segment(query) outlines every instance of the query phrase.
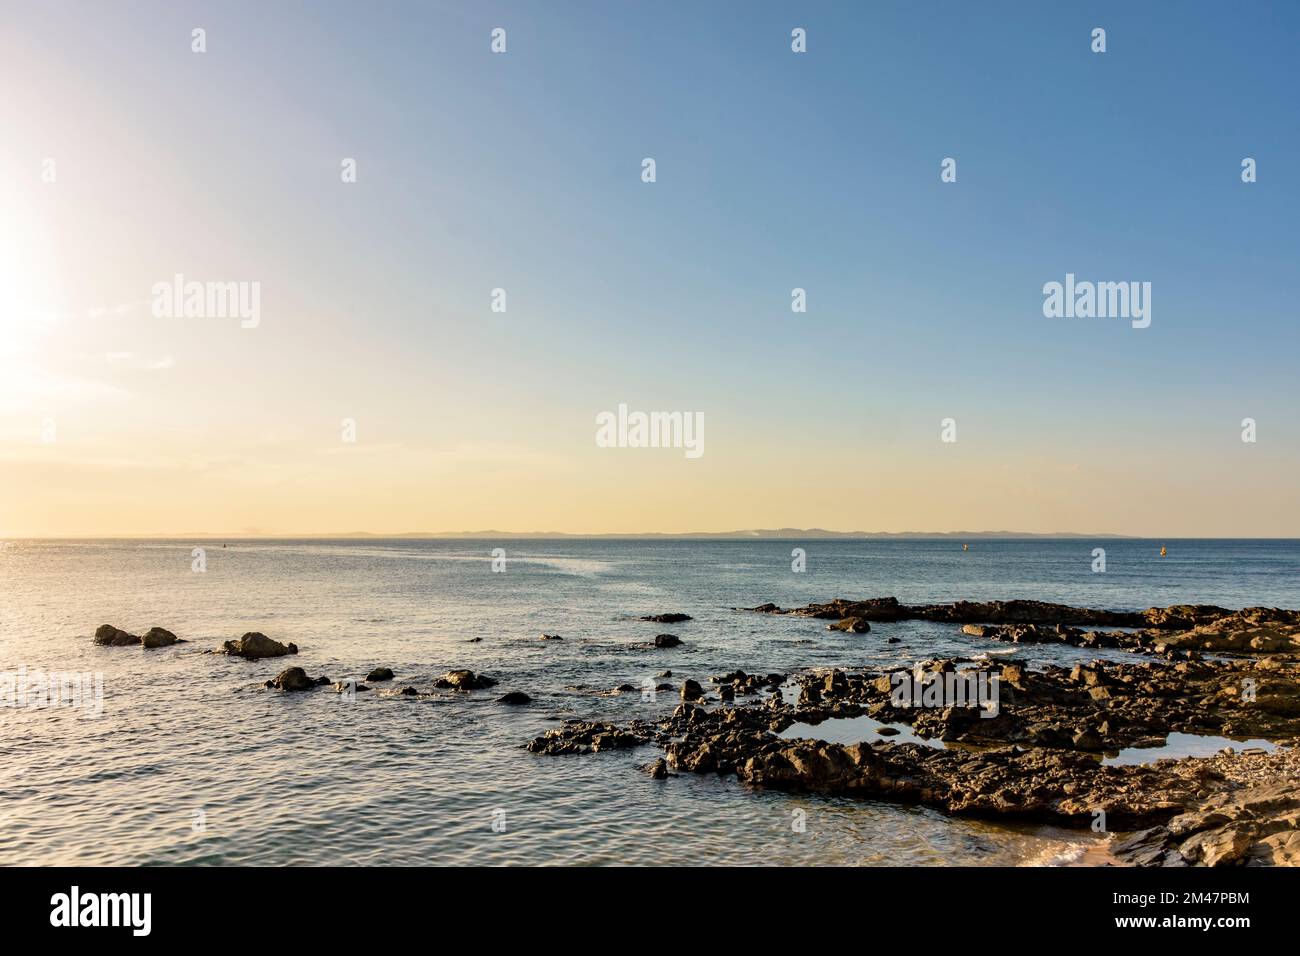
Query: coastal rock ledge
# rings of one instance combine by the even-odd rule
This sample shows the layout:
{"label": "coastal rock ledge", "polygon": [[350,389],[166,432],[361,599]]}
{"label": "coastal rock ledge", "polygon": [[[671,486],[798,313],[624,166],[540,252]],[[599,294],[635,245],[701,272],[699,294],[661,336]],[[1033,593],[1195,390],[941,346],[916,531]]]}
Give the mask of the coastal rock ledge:
{"label": "coastal rock ledge", "polygon": [[[1297,865],[1300,853],[1300,661],[1277,656],[1255,659],[1120,662],[1097,660],[1067,668],[1048,664],[1031,670],[1025,662],[936,659],[919,666],[936,677],[976,676],[999,685],[998,715],[982,717],[970,706],[898,706],[892,699],[894,671],[813,670],[793,677],[801,690],[798,703],[786,703],[780,687],[751,704],[734,704],[738,675],[722,675],[716,700],[695,680],[683,683],[682,702],[667,716],[618,724],[572,720],[531,741],[526,749],[542,755],[585,754],[652,744],[664,752],[665,767],[686,773],[731,776],[760,789],[855,796],[930,807],[949,814],[1090,828],[1103,812],[1114,861],[1132,865]],[[888,725],[908,725],[924,743],[870,739],[845,744],[819,739],[815,726],[826,720],[863,716]],[[1173,731],[1202,737],[1263,738],[1271,748],[1224,749],[1213,756],[1155,759]],[[1148,762],[1112,765],[1101,758],[1128,748],[1152,748]]]}
{"label": "coastal rock ledge", "polygon": [[[832,621],[828,629],[864,633],[869,623],[916,620],[963,625],[964,633],[1012,643],[1059,643],[1088,648],[1115,648],[1167,656],[1174,652],[1196,651],[1265,654],[1300,652],[1300,610],[1260,607],[1234,610],[1213,605],[1177,605],[1148,608],[1140,612],[1077,607],[1033,600],[976,602],[962,601],[945,604],[903,605],[894,596],[859,600],[838,599],[785,610],[770,602],[737,610],[776,615],[789,615]],[[1095,628],[1132,628],[1128,631],[1100,631]]]}

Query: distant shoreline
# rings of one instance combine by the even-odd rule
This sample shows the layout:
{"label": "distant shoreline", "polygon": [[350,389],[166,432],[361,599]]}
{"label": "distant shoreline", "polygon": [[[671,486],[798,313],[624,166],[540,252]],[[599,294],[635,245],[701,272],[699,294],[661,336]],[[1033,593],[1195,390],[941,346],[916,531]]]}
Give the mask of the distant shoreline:
{"label": "distant shoreline", "polygon": [[839,532],[819,529],[780,529],[748,531],[679,533],[665,532],[622,533],[514,532],[497,531],[377,533],[373,532],[268,534],[195,532],[181,534],[0,536],[0,541],[140,541],[155,540],[174,541],[201,540],[240,541],[330,541],[353,540],[391,541],[486,540],[602,540],[606,541],[627,540],[791,541],[804,540],[855,541],[911,541],[944,540],[973,541],[1114,540],[1175,542],[1200,541],[1300,541],[1300,537],[1282,536],[1198,536],[1162,537],[1104,532],[1094,533],[1064,532],[1042,533],[1022,532]]}

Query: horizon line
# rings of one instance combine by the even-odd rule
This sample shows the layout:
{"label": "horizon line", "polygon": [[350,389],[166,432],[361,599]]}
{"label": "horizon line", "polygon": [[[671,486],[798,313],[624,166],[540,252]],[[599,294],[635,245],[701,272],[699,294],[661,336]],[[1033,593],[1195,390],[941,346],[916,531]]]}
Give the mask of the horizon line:
{"label": "horizon line", "polygon": [[692,539],[747,540],[836,539],[862,540],[877,539],[990,538],[1007,540],[1022,539],[1080,539],[1095,538],[1133,540],[1300,540],[1286,535],[1260,536],[1194,535],[1155,536],[1112,532],[1079,532],[1067,531],[1039,532],[999,530],[995,531],[840,531],[817,528],[779,528],[691,532],[588,532],[480,530],[431,532],[421,531],[391,532],[354,531],[350,532],[278,532],[244,531],[233,533],[199,531],[179,533],[95,534],[0,535],[0,541],[43,540],[175,540],[196,539],[249,540],[328,540],[361,539],[393,540],[520,539]]}

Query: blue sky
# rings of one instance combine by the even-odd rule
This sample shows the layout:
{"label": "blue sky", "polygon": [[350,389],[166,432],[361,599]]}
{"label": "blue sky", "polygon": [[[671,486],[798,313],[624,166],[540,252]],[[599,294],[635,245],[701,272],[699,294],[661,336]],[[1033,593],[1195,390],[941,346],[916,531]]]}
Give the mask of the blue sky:
{"label": "blue sky", "polygon": [[[0,72],[21,89],[4,158],[8,172],[60,155],[63,195],[32,200],[56,233],[66,307],[128,301],[171,272],[259,277],[281,314],[258,333],[257,346],[207,330],[146,334],[194,375],[282,379],[279,401],[231,397],[230,415],[268,415],[277,429],[358,408],[370,434],[404,447],[483,441],[582,462],[593,412],[615,405],[706,410],[719,454],[745,447],[745,468],[818,470],[850,446],[856,467],[936,468],[938,419],[957,417],[964,452],[985,463],[1030,458],[1068,467],[1103,458],[1118,472],[1209,461],[1200,485],[1170,493],[1186,512],[1219,498],[1258,500],[1240,532],[1300,531],[1300,515],[1285,490],[1297,465],[1296,271],[1297,48],[1300,8],[1284,3],[705,3],[129,4],[4,5],[11,65]],[[1152,327],[1137,331],[1118,319],[1045,319],[1041,287],[1070,271],[1082,279],[1152,282]],[[898,515],[840,509],[804,522],[790,489],[773,488],[770,521],[757,491],[750,510],[716,520],[874,527],[927,525],[921,503]],[[1085,513],[1043,505],[1030,530],[1007,503],[996,516],[1028,530],[1143,531],[1122,508],[1100,496]],[[654,520],[683,527],[566,527],[562,530],[705,530],[674,495],[725,498],[722,473],[672,486]],[[173,401],[185,378],[136,385],[171,428],[203,419],[206,447],[221,446],[217,416]],[[1258,418],[1261,440],[1250,463],[1238,462],[1240,419]],[[68,236],[89,218],[114,244],[79,247]],[[543,507],[517,531],[572,519]],[[341,156],[357,157],[360,181],[340,187]],[[487,311],[488,289],[508,289],[508,315]],[[208,53],[189,52],[190,27],[208,30]],[[489,30],[507,28],[508,53],[489,53]],[[790,313],[790,288],[807,288],[809,312]],[[807,28],[809,53],[790,52],[791,28]],[[942,158],[957,158],[958,182],[939,182]],[[1240,161],[1255,157],[1260,181],[1242,184]],[[656,158],[658,182],[639,181],[644,156]],[[1106,28],[1107,52],[1091,53],[1090,31]],[[424,514],[453,530],[456,514]]]}

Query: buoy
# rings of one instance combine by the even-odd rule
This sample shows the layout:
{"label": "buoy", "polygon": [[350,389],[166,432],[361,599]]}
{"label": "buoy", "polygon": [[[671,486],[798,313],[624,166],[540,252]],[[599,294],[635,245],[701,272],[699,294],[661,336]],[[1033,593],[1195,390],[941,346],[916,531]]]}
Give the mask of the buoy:
{"label": "buoy", "polygon": [[1159,553],[1161,557],[1167,556],[1167,551],[1166,547],[1162,545]]}

